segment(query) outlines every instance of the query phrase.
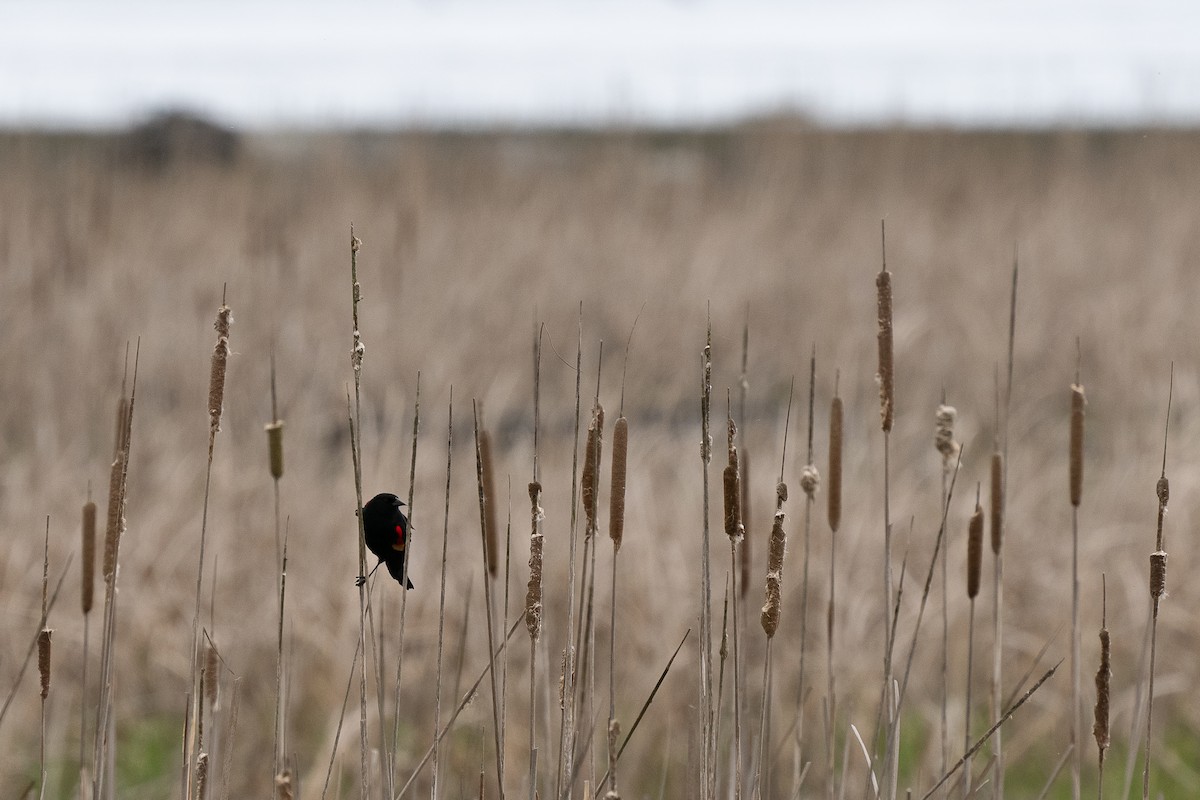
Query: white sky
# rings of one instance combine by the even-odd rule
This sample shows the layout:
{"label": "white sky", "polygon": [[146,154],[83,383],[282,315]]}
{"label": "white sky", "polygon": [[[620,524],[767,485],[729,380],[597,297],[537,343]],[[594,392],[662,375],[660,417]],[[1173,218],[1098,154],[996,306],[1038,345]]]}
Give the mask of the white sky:
{"label": "white sky", "polygon": [[965,125],[1200,123],[1200,1],[1016,0],[1001,3],[964,0],[774,0],[615,0],[608,2],[521,0],[400,1],[224,0],[0,0],[0,123],[112,127],[165,106],[197,108],[230,123],[254,127],[419,124],[598,124],[628,122],[703,124],[780,110],[801,112],[833,124],[942,123]]}

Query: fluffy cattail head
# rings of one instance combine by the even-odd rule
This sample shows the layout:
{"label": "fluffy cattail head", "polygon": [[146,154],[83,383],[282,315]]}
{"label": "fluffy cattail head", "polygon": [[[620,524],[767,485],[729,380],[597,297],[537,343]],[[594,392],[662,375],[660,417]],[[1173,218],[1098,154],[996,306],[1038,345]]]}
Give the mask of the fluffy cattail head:
{"label": "fluffy cattail head", "polygon": [[829,525],[833,532],[837,532],[840,525],[842,476],[843,412],[843,403],[840,397],[834,397],[831,405],[828,486],[828,500],[827,513]]}
{"label": "fluffy cattail head", "polygon": [[1003,515],[1005,498],[1003,454],[997,451],[992,454],[990,480],[991,487],[990,502],[990,537],[992,553],[998,555],[1001,549],[1003,532]]}
{"label": "fluffy cattail head", "polygon": [[284,469],[283,452],[283,436],[284,422],[279,419],[265,425],[265,429],[268,436],[269,462],[270,474],[274,480],[278,480],[282,477]]}
{"label": "fluffy cattail head", "polygon": [[218,695],[218,674],[219,656],[216,648],[210,641],[206,648],[206,658],[203,672],[204,678],[205,697],[211,709],[216,710]]}
{"label": "fluffy cattail head", "polygon": [[96,521],[97,506],[94,502],[88,501],[82,508],[82,534],[81,549],[82,553],[81,578],[81,597],[83,614],[87,615],[93,607],[94,597],[94,588]]}
{"label": "fluffy cattail head", "polygon": [[1165,475],[1158,479],[1156,486],[1156,493],[1160,507],[1165,510],[1169,501],[1169,482]]}
{"label": "fluffy cattail head", "polygon": [[895,393],[894,376],[892,292],[891,274],[886,269],[879,272],[876,279],[877,293],[878,350],[878,376],[880,395],[881,426],[884,432],[890,432],[893,426]]}
{"label": "fluffy cattail head", "polygon": [[1080,505],[1082,492],[1083,464],[1084,411],[1086,402],[1083,385],[1073,384],[1071,388],[1072,394],[1071,408],[1069,461],[1070,497],[1071,505],[1076,507]]}
{"label": "fluffy cattail head", "polygon": [[[786,534],[784,528],[785,513],[779,509],[775,514],[768,547],[768,569],[766,579],[766,596],[760,619],[762,627],[768,638],[773,638],[779,625],[781,610],[781,592],[782,572],[786,546]],[[782,494],[786,494],[785,487]]]}
{"label": "fluffy cattail head", "polygon": [[946,462],[952,459],[957,455],[960,445],[954,440],[954,426],[956,421],[957,413],[955,408],[946,404],[942,404],[937,407],[935,431],[935,446]]}
{"label": "fluffy cattail head", "polygon": [[820,485],[820,473],[815,465],[810,464],[803,467],[801,473],[800,484],[802,489],[809,500],[813,500]]}
{"label": "fluffy cattail head", "polygon": [[202,751],[198,756],[196,770],[196,797],[202,798],[206,796],[206,790],[209,773],[209,755]]}
{"label": "fluffy cattail head", "polygon": [[220,430],[220,426],[228,358],[230,353],[229,340],[230,328],[233,321],[230,307],[223,305],[219,308],[214,326],[218,333],[218,339],[211,358],[210,381],[208,400],[208,407],[210,418],[210,437]]}
{"label": "fluffy cattail head", "polygon": [[613,449],[611,469],[610,506],[610,523],[609,532],[615,552],[619,551],[623,537],[625,506],[626,478],[628,439],[628,421],[622,414],[615,422],[613,434]]}
{"label": "fluffy cattail head", "polygon": [[51,651],[51,638],[53,631],[49,629],[42,629],[39,633],[37,640],[38,664],[40,679],[40,699],[45,700],[48,696],[50,685]]}
{"label": "fluffy cattail head", "polygon": [[982,508],[977,501],[974,512],[970,518],[968,531],[967,586],[967,594],[970,599],[974,599],[979,592],[981,575],[982,545],[984,522],[984,516]]}
{"label": "fluffy cattail head", "polygon": [[284,769],[275,777],[276,797],[279,800],[293,800],[294,794],[292,778],[290,770]]}

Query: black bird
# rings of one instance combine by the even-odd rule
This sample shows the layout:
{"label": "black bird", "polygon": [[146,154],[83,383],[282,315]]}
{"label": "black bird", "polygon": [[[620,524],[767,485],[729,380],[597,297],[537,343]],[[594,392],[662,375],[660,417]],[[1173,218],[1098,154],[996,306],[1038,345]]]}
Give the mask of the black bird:
{"label": "black bird", "polygon": [[[386,564],[389,573],[395,580],[403,585],[405,579],[404,570],[406,548],[408,543],[409,521],[400,508],[405,505],[395,494],[382,493],[375,496],[363,506],[364,535],[366,547],[379,559],[379,563]],[[355,584],[362,585],[366,580],[366,576],[359,576]],[[414,589],[413,584],[408,580],[407,589]],[[379,567],[377,563],[372,572]]]}

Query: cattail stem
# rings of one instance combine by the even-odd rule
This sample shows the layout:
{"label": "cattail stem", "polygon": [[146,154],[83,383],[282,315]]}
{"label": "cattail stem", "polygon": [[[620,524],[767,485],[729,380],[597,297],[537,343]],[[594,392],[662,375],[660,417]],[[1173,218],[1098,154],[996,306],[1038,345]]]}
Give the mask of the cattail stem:
{"label": "cattail stem", "polygon": [[1100,663],[1095,678],[1096,692],[1096,702],[1094,708],[1094,718],[1093,733],[1098,749],[1098,800],[1103,800],[1103,787],[1105,756],[1111,741],[1109,712],[1110,706],[1111,665],[1110,646],[1110,636],[1106,626],[1106,583],[1102,574],[1102,623],[1099,635],[1100,645]]}
{"label": "cattail stem", "polygon": [[836,766],[834,743],[837,715],[834,658],[835,642],[837,530],[840,525],[844,412],[842,400],[839,395],[840,372],[835,378],[835,394],[831,403],[830,416],[827,518],[830,529],[830,551],[829,596],[826,619],[827,663],[827,735],[826,739],[827,771],[827,800],[833,800],[836,788],[835,774]]}
{"label": "cattail stem", "polygon": [[1166,567],[1167,561],[1163,525],[1169,499],[1169,483],[1165,474],[1171,405],[1173,397],[1173,365],[1172,361],[1164,436],[1162,470],[1156,488],[1158,504],[1156,530],[1156,550],[1151,554],[1149,584],[1152,606],[1150,648],[1145,755],[1143,774],[1143,800],[1149,800],[1149,777],[1151,758],[1152,726],[1157,629],[1160,603],[1166,592]]}
{"label": "cattail stem", "polygon": [[1082,493],[1084,417],[1085,401],[1084,389],[1078,378],[1078,366],[1075,382],[1071,387],[1071,402],[1069,456],[1069,498],[1072,509],[1072,647],[1071,652],[1072,694],[1071,718],[1072,770],[1072,800],[1079,800],[1081,792],[1082,745],[1081,740],[1082,721],[1080,640],[1079,617],[1080,585],[1078,571],[1078,514]]}
{"label": "cattail stem", "polygon": [[[968,531],[967,584],[967,594],[970,601],[964,736],[964,752],[969,748],[970,742],[972,699],[975,603],[980,586],[984,520],[984,513],[979,501],[978,488],[975,510],[970,519]],[[964,763],[964,798],[970,797],[972,779],[970,759]]]}

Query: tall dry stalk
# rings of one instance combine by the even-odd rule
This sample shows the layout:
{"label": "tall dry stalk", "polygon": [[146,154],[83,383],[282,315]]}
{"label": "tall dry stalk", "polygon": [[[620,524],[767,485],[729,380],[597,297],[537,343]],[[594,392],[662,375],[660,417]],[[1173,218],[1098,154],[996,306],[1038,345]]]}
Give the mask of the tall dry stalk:
{"label": "tall dry stalk", "polygon": [[284,769],[284,755],[286,751],[286,721],[283,711],[284,659],[283,636],[285,620],[286,574],[286,537],[280,542],[281,522],[280,482],[284,469],[283,446],[284,421],[279,418],[277,402],[276,374],[274,350],[272,350],[270,365],[271,422],[265,424],[268,443],[268,467],[273,483],[275,529],[279,578],[278,583],[278,610],[274,734],[272,779],[277,782]]}
{"label": "tall dry stalk", "polygon": [[1173,396],[1173,366],[1172,362],[1164,436],[1162,470],[1156,486],[1158,504],[1156,528],[1156,548],[1150,558],[1150,575],[1149,586],[1152,603],[1149,670],[1147,697],[1146,738],[1143,777],[1143,800],[1149,800],[1149,778],[1151,758],[1152,724],[1157,630],[1160,602],[1166,591],[1166,571],[1167,557],[1163,526],[1169,500],[1169,483],[1165,473],[1171,404]]}
{"label": "tall dry stalk", "polygon": [[88,710],[89,706],[88,684],[90,613],[94,605],[94,588],[97,506],[91,499],[91,489],[89,481],[88,498],[82,509],[81,534],[81,608],[84,620],[84,628],[80,704],[80,735],[78,760],[80,773],[80,786],[85,788],[88,783],[85,772],[85,753]]}
{"label": "tall dry stalk", "polygon": [[[494,487],[490,474],[490,453],[485,457],[487,439],[486,432],[480,429],[478,404],[473,402],[477,485],[480,515],[481,547],[487,630],[489,653],[496,648],[493,621],[492,577],[496,570],[498,556],[496,552],[494,511],[489,506],[489,498],[494,504]],[[494,744],[495,748],[498,795],[501,800],[505,797],[504,782],[504,761],[501,740],[501,724],[499,704],[499,689],[496,670],[489,670],[492,700]]]}
{"label": "tall dry stalk", "polygon": [[[417,533],[414,521],[415,480],[416,460],[420,428],[420,407],[421,371],[416,374],[413,424],[412,429],[409,468],[409,480],[407,502],[409,524],[406,545],[406,556],[402,569],[401,584],[407,587],[409,568],[413,559],[413,540]],[[389,757],[393,784],[394,784],[399,740],[401,713],[401,690],[404,659],[405,628],[408,591],[400,593],[400,617],[397,629],[397,644],[398,652],[393,693],[393,723]]]}
{"label": "tall dry stalk", "polygon": [[[883,636],[884,640],[883,679],[881,690],[879,718],[886,716],[889,729],[894,722],[888,697],[892,682],[892,616],[893,602],[892,551],[890,507],[890,433],[893,427],[895,408],[895,381],[894,360],[892,275],[886,268],[886,233],[885,222],[881,221],[882,269],[876,276],[877,302],[877,336],[878,364],[877,379],[879,383],[881,429],[883,433],[884,460],[883,465],[884,547],[883,560]],[[889,785],[890,759],[885,760],[883,784]]]}
{"label": "tall dry stalk", "polygon": [[844,424],[844,408],[840,393],[840,370],[835,375],[835,390],[830,409],[829,422],[829,447],[827,505],[827,519],[830,530],[830,555],[829,596],[826,619],[827,663],[827,710],[828,722],[826,726],[827,794],[829,800],[833,800],[836,787],[836,763],[834,744],[837,717],[835,671],[834,666],[835,660],[836,568],[837,536],[841,515]]}
{"label": "tall dry stalk", "polygon": [[[984,513],[980,503],[979,489],[978,485],[975,509],[969,521],[967,549],[967,594],[970,605],[969,617],[964,736],[964,752],[969,751],[970,743],[972,701],[975,601],[980,588],[984,523]],[[964,762],[964,798],[970,798],[972,779],[970,758]]]}
{"label": "tall dry stalk", "polygon": [[[949,758],[948,718],[947,712],[948,694],[948,659],[949,647],[948,624],[948,602],[949,590],[947,560],[943,555],[941,562],[942,594],[941,598],[942,626],[940,708],[941,718],[940,736],[941,752],[941,771],[945,772]],[[936,412],[935,435],[935,446],[942,458],[941,483],[941,504],[944,509],[947,505],[948,489],[954,460],[957,456],[960,448],[954,437],[954,426],[957,415],[956,409],[946,404],[944,393]]]}
{"label": "tall dry stalk", "polygon": [[531,506],[530,514],[531,528],[529,565],[530,573],[527,586],[524,618],[530,640],[529,729],[529,783],[528,800],[537,800],[537,759],[538,755],[536,715],[537,699],[536,686],[537,644],[540,637],[542,622],[543,523],[544,512],[540,505],[541,486],[539,479],[540,389],[540,370],[542,329],[540,325],[534,338],[533,367],[533,451],[532,478],[528,486],[528,490]]}
{"label": "tall dry stalk", "polygon": [[[1007,500],[1009,444],[1009,427],[1013,381],[1015,329],[1017,304],[1018,264],[1015,245],[1011,283],[1007,359],[1007,376],[1000,428],[1000,449],[993,455],[992,500],[994,508],[992,526],[992,547],[994,555],[993,640],[992,701],[993,713],[999,714],[1003,681],[1003,538]],[[998,800],[1003,800],[1005,792],[1005,764],[1003,750],[1002,730],[998,728],[993,741],[995,796]],[[996,461],[997,454],[1000,460],[998,475]]]}
{"label": "tall dry stalk", "polygon": [[447,430],[446,488],[445,494],[443,534],[440,574],[440,583],[435,690],[434,742],[432,748],[432,767],[431,800],[437,800],[439,787],[439,764],[441,732],[441,690],[443,667],[446,599],[448,526],[451,489],[453,443],[453,385],[449,391],[449,400]]}
{"label": "tall dry stalk", "polygon": [[[40,764],[39,797],[44,800],[45,796],[47,773],[46,750],[46,708],[50,685],[51,651],[51,639],[53,631],[43,622],[37,638],[38,664],[40,683],[41,715],[40,722]],[[48,621],[49,567],[49,537],[50,519],[47,515],[45,526],[41,618]]]}
{"label": "tall dry stalk", "polygon": [[713,751],[712,655],[709,509],[710,505],[709,472],[712,450],[711,420],[712,372],[712,341],[710,316],[707,326],[706,341],[702,354],[701,417],[701,455],[703,486],[700,590],[699,683],[699,695],[698,712],[701,718],[700,731],[701,753],[701,800],[710,800],[711,777],[715,771],[711,762]]}
{"label": "tall dry stalk", "polygon": [[1111,674],[1111,658],[1110,635],[1106,625],[1106,583],[1102,573],[1102,622],[1099,634],[1100,646],[1100,662],[1095,678],[1096,692],[1096,702],[1094,708],[1093,734],[1096,741],[1098,752],[1098,800],[1103,800],[1105,754],[1111,742],[1109,713],[1110,707]]}
{"label": "tall dry stalk", "polygon": [[802,750],[804,731],[805,672],[807,649],[807,629],[811,524],[812,510],[820,482],[820,475],[815,463],[813,443],[815,403],[815,344],[810,359],[810,377],[807,438],[807,456],[805,464],[801,471],[800,485],[805,497],[804,542],[803,546],[800,613],[800,648],[797,685],[796,759],[794,763],[793,786],[800,786],[803,765]]}
{"label": "tall dry stalk", "polygon": [[734,584],[731,594],[733,606],[733,666],[734,768],[733,783],[735,799],[740,799],[742,786],[741,763],[741,722],[739,688],[741,684],[739,634],[739,597],[741,593],[738,584],[737,559],[737,546],[744,537],[745,527],[743,520],[741,475],[739,453],[735,441],[738,430],[730,412],[727,416],[727,463],[723,472],[724,529],[730,543],[730,571]]}
{"label": "tall dry stalk", "polygon": [[[1079,365],[1077,360],[1075,381],[1071,387],[1071,402],[1069,456],[1069,498],[1072,508],[1072,641],[1071,645],[1072,699],[1071,711],[1072,781],[1072,800],[1079,800],[1081,783],[1081,684],[1080,661],[1079,604],[1080,587],[1078,573],[1078,513],[1082,495],[1085,400],[1084,388],[1079,379]],[[1077,352],[1080,345],[1076,340]]]}
{"label": "tall dry stalk", "polygon": [[767,758],[770,753],[770,721],[772,674],[772,644],[780,622],[782,603],[782,574],[786,549],[785,515],[783,508],[788,496],[788,488],[783,479],[786,462],[786,449],[794,389],[794,379],[792,379],[781,450],[781,465],[776,490],[776,509],[768,542],[768,561],[765,585],[765,599],[760,616],[760,623],[767,638],[767,646],[763,667],[762,707],[760,713],[760,730],[756,772],[754,778],[752,796],[770,796],[770,765]]}
{"label": "tall dry stalk", "polygon": [[613,450],[611,468],[609,522],[609,535],[613,548],[612,578],[610,596],[609,689],[609,711],[607,731],[608,759],[608,781],[609,789],[605,796],[606,800],[620,800],[617,779],[617,741],[620,729],[616,716],[616,640],[617,620],[616,609],[618,597],[617,587],[618,557],[624,534],[629,429],[628,421],[623,412],[629,351],[633,332],[632,328],[626,346],[622,372],[620,400],[617,419],[613,431]]}

